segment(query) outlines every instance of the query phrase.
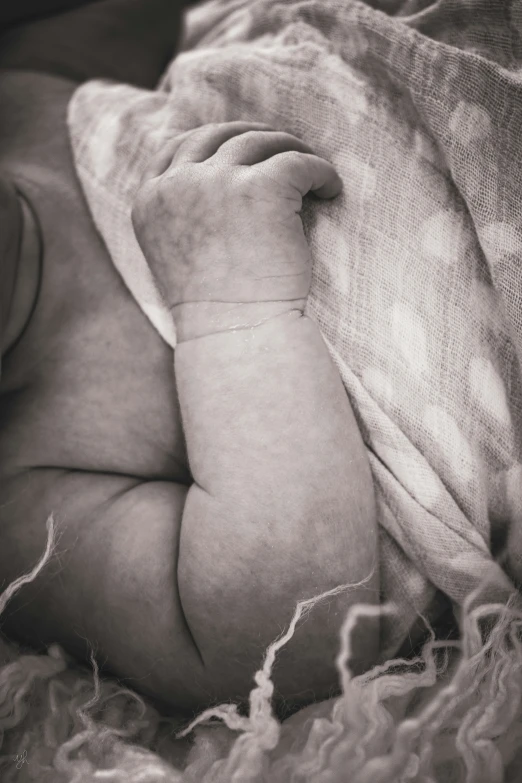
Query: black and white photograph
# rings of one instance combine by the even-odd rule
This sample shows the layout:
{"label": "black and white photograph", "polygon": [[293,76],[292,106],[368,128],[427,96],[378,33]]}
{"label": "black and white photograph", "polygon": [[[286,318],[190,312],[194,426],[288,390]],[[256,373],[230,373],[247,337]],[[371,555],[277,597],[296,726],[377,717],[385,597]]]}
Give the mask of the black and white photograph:
{"label": "black and white photograph", "polygon": [[0,783],[522,783],[522,0],[0,0]]}

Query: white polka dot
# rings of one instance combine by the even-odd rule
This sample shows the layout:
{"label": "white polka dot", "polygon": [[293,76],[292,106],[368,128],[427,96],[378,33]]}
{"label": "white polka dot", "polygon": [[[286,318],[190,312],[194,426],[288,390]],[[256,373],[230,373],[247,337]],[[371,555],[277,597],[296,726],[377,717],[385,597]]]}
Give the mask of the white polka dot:
{"label": "white polka dot", "polygon": [[499,256],[511,254],[520,254],[522,251],[522,241],[519,233],[514,225],[510,223],[501,221],[497,221],[478,228],[479,239],[487,257],[494,260],[495,256]]}
{"label": "white polka dot", "polygon": [[394,396],[394,391],[393,386],[388,376],[379,369],[371,367],[363,371],[363,381],[370,394],[376,398],[376,400],[382,403],[391,401]]}
{"label": "white polka dot", "polygon": [[363,115],[367,115],[368,111],[368,100],[365,94],[359,88],[351,94],[347,105],[349,109],[346,113],[345,118],[352,124],[356,124],[361,120]]}
{"label": "white polka dot", "polygon": [[473,280],[473,296],[480,311],[479,315],[487,320],[488,314],[497,309],[498,305],[494,288],[489,282],[484,282],[476,278]]}
{"label": "white polka dot", "polygon": [[509,425],[511,420],[505,386],[490,360],[477,356],[472,359],[469,371],[469,375],[471,391],[484,408],[494,416],[501,424]]}
{"label": "white polka dot", "polygon": [[418,373],[423,373],[429,370],[426,332],[422,320],[418,314],[405,305],[397,303],[392,308],[392,335],[398,349],[414,371]]}
{"label": "white polka dot", "polygon": [[423,222],[421,229],[421,250],[428,259],[453,264],[461,258],[462,252],[462,238],[469,238],[469,233],[463,220],[451,210],[444,210],[433,215]]}
{"label": "white polka dot", "polygon": [[450,130],[455,135],[459,142],[467,146],[472,145],[482,138],[490,134],[492,129],[492,124],[491,119],[487,111],[482,106],[464,101],[460,101],[452,114],[449,123]]}
{"label": "white polka dot", "polygon": [[[369,98],[371,91],[366,82],[354,70],[343,75],[342,82],[342,88],[345,100],[346,111],[342,115],[343,121],[347,121],[352,125],[358,124],[368,113]],[[334,63],[334,69],[337,69],[337,55],[332,55],[332,59]]]}
{"label": "white polka dot", "polygon": [[439,479],[422,459],[405,453],[383,444],[377,443],[374,447],[374,451],[407,492],[412,497],[425,509],[430,510],[443,495],[443,487]]}
{"label": "white polka dot", "polygon": [[415,131],[414,138],[414,148],[416,156],[428,161],[433,164],[440,162],[440,153],[437,146],[428,135],[420,131]]}
{"label": "white polka dot", "polygon": [[460,430],[454,418],[439,406],[428,406],[424,414],[423,421],[425,427],[430,431],[447,460],[451,465],[457,476],[465,482],[472,481],[474,474],[474,461],[470,446]]}
{"label": "white polka dot", "polygon": [[349,176],[351,185],[357,193],[362,199],[368,199],[374,197],[377,186],[377,176],[374,168],[368,163],[356,158],[352,158],[349,162]]}

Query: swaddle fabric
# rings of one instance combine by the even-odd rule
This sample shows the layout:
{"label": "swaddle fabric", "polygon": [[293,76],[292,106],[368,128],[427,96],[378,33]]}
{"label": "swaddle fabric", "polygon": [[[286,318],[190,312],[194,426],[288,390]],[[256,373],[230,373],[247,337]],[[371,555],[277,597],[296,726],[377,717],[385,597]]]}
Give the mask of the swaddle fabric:
{"label": "swaddle fabric", "polygon": [[175,346],[175,332],[134,236],[129,214],[140,177],[152,154],[177,134],[207,123],[239,120],[262,121],[300,137],[335,165],[344,182],[344,192],[332,202],[305,197],[301,215],[315,264],[307,313],[317,321],[349,395],[371,462],[378,502],[382,599],[396,602],[398,614],[383,623],[383,656],[395,653],[420,614],[434,623],[444,594],[458,607],[470,591],[486,580],[488,600],[500,600],[515,588],[501,564],[495,561],[492,541],[522,531],[522,1],[465,0],[210,0],[187,13],[182,49],[154,92],[102,81],[86,83],[77,90],[69,107],[69,126],[77,171],[95,222],[126,285],[165,340]]}

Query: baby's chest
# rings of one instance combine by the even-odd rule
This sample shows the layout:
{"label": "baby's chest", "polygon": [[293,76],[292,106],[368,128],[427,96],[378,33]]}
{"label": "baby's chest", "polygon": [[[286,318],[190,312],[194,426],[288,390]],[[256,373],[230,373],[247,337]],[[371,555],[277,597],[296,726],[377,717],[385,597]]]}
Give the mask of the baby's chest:
{"label": "baby's chest", "polygon": [[95,235],[82,230],[83,222],[79,219],[76,232],[66,232],[57,224],[45,252],[41,289],[35,312],[22,339],[4,364],[2,383],[4,391],[0,415],[0,459],[3,465],[46,466],[130,475],[144,478],[183,481],[190,480],[175,384],[172,351],[157,334],[130,295],[114,269],[105,249]]}

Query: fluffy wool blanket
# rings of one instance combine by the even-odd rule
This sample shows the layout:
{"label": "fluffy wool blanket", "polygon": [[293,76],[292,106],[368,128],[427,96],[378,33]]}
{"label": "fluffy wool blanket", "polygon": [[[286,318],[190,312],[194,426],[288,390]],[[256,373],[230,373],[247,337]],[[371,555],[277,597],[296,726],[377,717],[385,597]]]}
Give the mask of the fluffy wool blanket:
{"label": "fluffy wool blanket", "polygon": [[[522,177],[519,149],[522,132],[522,3],[469,0],[371,0],[211,0],[188,13],[183,48],[154,92],[97,81],[80,86],[70,105],[69,124],[77,169],[95,222],[125,283],[157,330],[174,347],[175,333],[132,232],[130,209],[143,168],[166,139],[206,123],[239,119],[262,120],[300,137],[334,163],[344,182],[344,193],[333,203],[304,199],[302,218],[315,265],[307,312],[317,320],[348,393],[369,454],[378,501],[382,598],[382,667],[353,680],[346,668],[352,614],[340,638],[339,673],[343,695],[295,716],[282,727],[270,713],[270,672],[279,642],[270,651],[251,695],[250,717],[241,717],[231,704],[215,712],[225,726],[198,726],[189,758],[176,757],[176,740],[161,745],[158,715],[149,709],[141,722],[124,711],[139,698],[95,677],[96,690],[89,702],[87,674],[77,674],[57,647],[47,656],[20,659],[1,672],[0,726],[23,726],[23,689],[40,687],[44,706],[40,725],[28,714],[28,733],[11,732],[6,774],[27,775],[43,762],[68,781],[78,768],[78,780],[317,781],[500,781],[513,778],[516,750],[522,735],[520,601],[513,579],[519,578],[522,541],[522,279],[522,232],[518,218]],[[433,638],[416,661],[386,664],[418,622],[436,626],[444,604],[440,596],[449,596],[461,620],[462,641],[453,647],[452,667],[434,693],[419,701],[418,690],[433,685],[448,661]],[[495,550],[498,541],[510,544],[500,561]],[[138,751],[140,742],[159,756]]]}

